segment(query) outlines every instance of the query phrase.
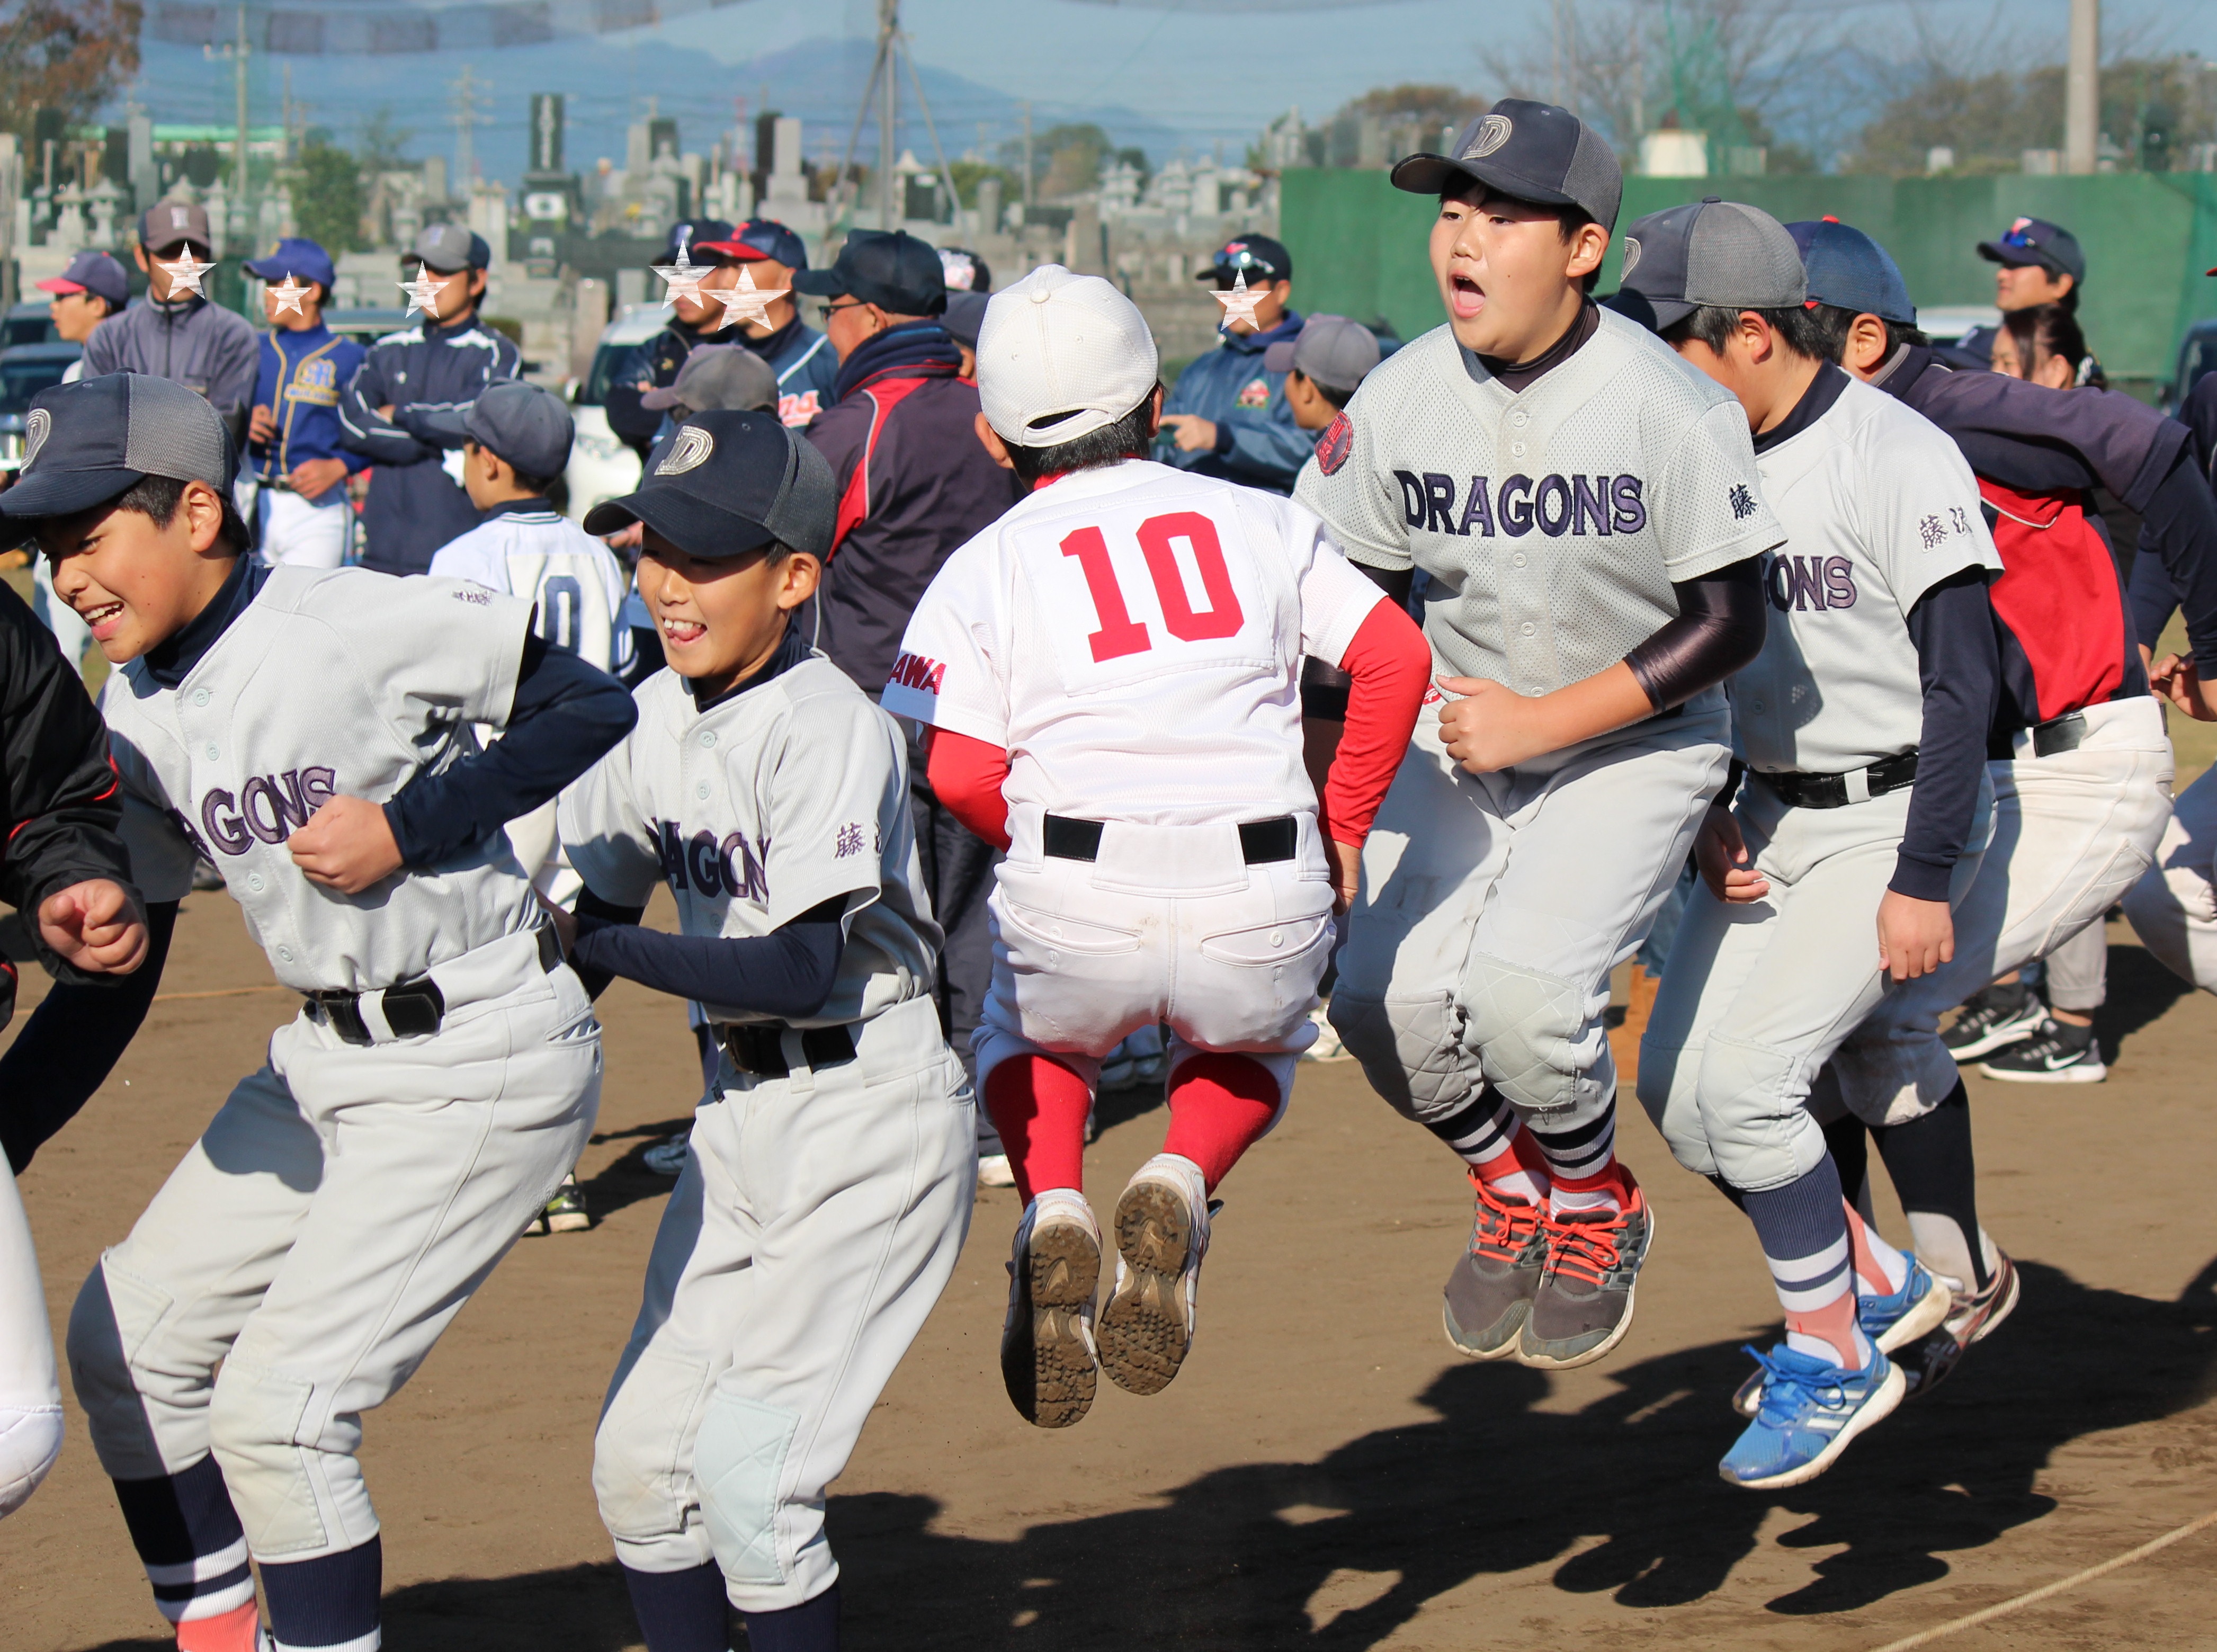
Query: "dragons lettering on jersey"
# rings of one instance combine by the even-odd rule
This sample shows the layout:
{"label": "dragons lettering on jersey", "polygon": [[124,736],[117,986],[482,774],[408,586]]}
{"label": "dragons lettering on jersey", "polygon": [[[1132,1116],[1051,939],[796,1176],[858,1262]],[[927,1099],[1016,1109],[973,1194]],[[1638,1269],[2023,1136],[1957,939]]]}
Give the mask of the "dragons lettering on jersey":
{"label": "dragons lettering on jersey", "polygon": [[197,848],[237,856],[248,852],[257,840],[271,845],[283,842],[337,794],[335,770],[328,767],[316,766],[287,771],[281,776],[250,777],[237,795],[218,788],[204,795],[198,811],[201,832],[186,826]]}
{"label": "dragons lettering on jersey", "polygon": [[768,897],[766,865],[767,838],[751,845],[742,832],[731,832],[719,841],[712,831],[703,829],[686,837],[675,821],[654,822],[658,858],[664,876],[676,894],[683,894],[689,888],[709,900],[726,895],[766,905]]}
{"label": "dragons lettering on jersey", "polygon": [[1852,608],[1858,597],[1850,559],[1842,556],[1821,558],[1774,554],[1765,556],[1763,575],[1770,605],[1782,613]]}
{"label": "dragons lettering on jersey", "polygon": [[1497,487],[1485,476],[1472,476],[1466,493],[1448,474],[1396,470],[1393,474],[1402,491],[1405,525],[1414,529],[1457,536],[1522,537],[1536,528],[1547,536],[1601,536],[1642,531],[1647,524],[1643,480],[1636,475],[1564,475],[1552,473],[1536,479],[1517,473],[1503,479]]}

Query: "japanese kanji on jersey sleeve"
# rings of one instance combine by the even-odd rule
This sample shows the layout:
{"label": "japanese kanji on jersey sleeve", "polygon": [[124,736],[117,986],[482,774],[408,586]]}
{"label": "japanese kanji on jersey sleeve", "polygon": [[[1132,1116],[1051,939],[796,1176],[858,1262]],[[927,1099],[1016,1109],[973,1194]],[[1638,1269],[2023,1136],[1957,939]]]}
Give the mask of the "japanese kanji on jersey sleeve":
{"label": "japanese kanji on jersey sleeve", "polygon": [[887,711],[1005,748],[1009,742],[1009,698],[1005,662],[1009,638],[1004,567],[991,532],[956,553],[941,569],[911,616],[881,702]]}
{"label": "japanese kanji on jersey sleeve", "polygon": [[1976,480],[1954,442],[1928,424],[1932,441],[1921,443],[1896,442],[1888,445],[1889,463],[1871,467],[1872,487],[1858,504],[1868,515],[1868,539],[1885,560],[1887,581],[1905,617],[1926,591],[1968,566],[1983,566],[1998,572],[2000,562],[1981,510]]}
{"label": "japanese kanji on jersey sleeve", "polygon": [[632,766],[642,739],[651,738],[643,724],[561,794],[558,812],[559,838],[571,864],[594,894],[615,906],[635,906],[645,905],[664,873],[648,800],[638,795]]}
{"label": "japanese kanji on jersey sleeve", "polygon": [[1646,492],[1645,503],[1664,552],[1666,577],[1673,583],[1683,583],[1775,548],[1786,539],[1762,493],[1746,415],[1737,400],[1720,400],[1686,430]]}
{"label": "japanese kanji on jersey sleeve", "polygon": [[[733,777],[733,783],[758,789],[769,826],[763,857],[769,927],[777,928],[828,899],[846,894],[849,917],[879,899],[891,852],[906,858],[909,801],[904,740],[896,724],[842,677],[830,686],[797,684],[767,772]],[[905,865],[896,862],[890,875],[904,876]]]}
{"label": "japanese kanji on jersey sleeve", "polygon": [[1294,498],[1321,518],[1346,557],[1368,566],[1394,572],[1414,566],[1408,543],[1408,524],[1392,464],[1378,452],[1377,427],[1381,421],[1390,424],[1391,410],[1382,395],[1399,384],[1399,379],[1389,376],[1383,384],[1375,374],[1359,389],[1318,442],[1315,462],[1304,467],[1297,480]]}

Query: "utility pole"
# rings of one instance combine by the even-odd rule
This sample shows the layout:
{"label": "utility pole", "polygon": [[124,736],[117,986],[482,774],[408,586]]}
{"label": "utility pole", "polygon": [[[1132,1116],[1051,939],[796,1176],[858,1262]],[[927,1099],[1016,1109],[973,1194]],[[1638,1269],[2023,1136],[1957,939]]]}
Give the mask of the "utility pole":
{"label": "utility pole", "polygon": [[2066,145],[2064,170],[2070,174],[2092,174],[2097,170],[2098,157],[2100,23],[2100,0],[2072,0],[2066,88]]}
{"label": "utility pole", "polygon": [[[222,46],[203,46],[204,58],[209,61],[229,58],[234,67],[236,102],[235,182],[236,212],[244,214],[249,189],[249,69],[250,55],[248,36],[246,4],[237,6],[237,41]],[[213,251],[219,258],[228,239],[226,226],[211,225],[211,235],[219,244]]]}
{"label": "utility pole", "polygon": [[491,91],[491,84],[478,80],[471,65],[465,65],[459,77],[449,84],[453,94],[454,119],[457,129],[455,181],[450,188],[460,192],[460,198],[466,199],[474,179],[473,131],[476,126],[483,123],[479,113],[479,90]]}
{"label": "utility pole", "polygon": [[1034,168],[1032,111],[1030,100],[1027,99],[1022,102],[1022,154],[1023,158],[1022,200],[1027,209],[1032,204],[1034,190]]}
{"label": "utility pole", "polygon": [[880,0],[880,55],[882,69],[880,82],[880,229],[887,232],[895,228],[905,215],[905,201],[897,213],[894,201],[896,153],[897,80],[892,59],[898,36],[898,0]]}

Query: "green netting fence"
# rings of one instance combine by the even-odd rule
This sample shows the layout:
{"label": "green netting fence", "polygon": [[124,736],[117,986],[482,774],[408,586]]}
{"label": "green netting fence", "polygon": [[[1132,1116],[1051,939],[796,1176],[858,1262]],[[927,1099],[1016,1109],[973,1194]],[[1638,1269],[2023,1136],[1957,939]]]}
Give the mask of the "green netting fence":
{"label": "green netting fence", "polygon": [[[1993,269],[1974,250],[2022,214],[2066,226],[2082,240],[2090,269],[2079,315],[2090,343],[2115,380],[2146,395],[2172,377],[2179,339],[2193,321],[2217,316],[2217,282],[2203,273],[2217,264],[2217,174],[2130,173],[2078,177],[1907,178],[1802,176],[1627,180],[1619,230],[1645,213],[1713,194],[1748,201],[1787,221],[1831,214],[1868,232],[1893,251],[1920,307],[1992,303]],[[1407,338],[1437,325],[1442,312],[1425,253],[1434,201],[1393,190],[1381,171],[1298,169],[1284,176],[1281,234],[1295,257],[1299,308],[1387,319]],[[1622,244],[1614,238],[1599,290],[1614,290]]]}

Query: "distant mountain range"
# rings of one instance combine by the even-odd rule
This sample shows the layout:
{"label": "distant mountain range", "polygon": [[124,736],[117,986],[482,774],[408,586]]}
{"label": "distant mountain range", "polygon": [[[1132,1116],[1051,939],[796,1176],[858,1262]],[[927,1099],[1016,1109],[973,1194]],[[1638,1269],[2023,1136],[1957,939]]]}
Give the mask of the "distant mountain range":
{"label": "distant mountain range", "polygon": [[[868,75],[874,47],[870,41],[821,38],[738,64],[658,40],[600,37],[470,53],[256,59],[251,73],[254,124],[275,123],[282,97],[282,65],[291,64],[291,90],[306,124],[329,128],[337,142],[350,146],[380,110],[411,135],[404,152],[411,157],[456,152],[456,82],[468,68],[479,119],[473,138],[479,175],[515,184],[526,167],[528,96],[551,90],[566,94],[566,164],[589,171],[601,156],[623,165],[627,125],[653,112],[678,120],[683,148],[705,152],[744,115],[748,124],[767,107],[804,120],[808,158],[835,161],[844,150]],[[157,121],[230,125],[236,117],[231,66],[193,49],[146,39],[135,97]],[[933,120],[949,159],[977,149],[990,159],[1022,128],[1021,101],[946,69],[918,65]],[[1156,163],[1208,145],[1122,107],[1073,107],[1039,101],[1032,109],[1035,132],[1065,121],[1098,123],[1118,145],[1142,147]],[[897,126],[899,144],[930,164],[931,143],[905,69]],[[857,158],[874,161],[877,142],[874,113],[863,120]]]}

